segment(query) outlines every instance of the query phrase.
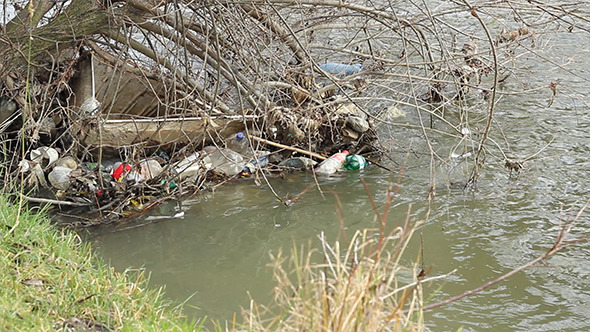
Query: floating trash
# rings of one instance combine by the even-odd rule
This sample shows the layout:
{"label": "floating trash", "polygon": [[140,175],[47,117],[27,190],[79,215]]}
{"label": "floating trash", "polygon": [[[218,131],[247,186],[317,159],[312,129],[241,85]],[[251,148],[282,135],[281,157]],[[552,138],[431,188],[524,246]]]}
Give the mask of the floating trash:
{"label": "floating trash", "polygon": [[283,166],[298,169],[311,169],[318,163],[309,158],[303,157],[294,157],[292,158],[286,159],[279,163],[279,166]]}
{"label": "floating trash", "polygon": [[360,170],[366,168],[367,164],[366,160],[363,156],[359,155],[348,155],[345,160],[343,165],[345,169],[352,170]]}
{"label": "floating trash", "polygon": [[132,170],[132,166],[128,164],[120,163],[117,164],[119,165],[115,164],[116,167],[114,167],[110,174],[112,178],[113,178],[118,181],[122,181],[123,177],[127,174],[126,173]]}
{"label": "floating trash", "polygon": [[322,162],[318,166],[315,170],[316,173],[331,174],[335,173],[342,168],[346,158],[349,154],[348,150],[343,150],[342,152],[334,154],[327,159]]}

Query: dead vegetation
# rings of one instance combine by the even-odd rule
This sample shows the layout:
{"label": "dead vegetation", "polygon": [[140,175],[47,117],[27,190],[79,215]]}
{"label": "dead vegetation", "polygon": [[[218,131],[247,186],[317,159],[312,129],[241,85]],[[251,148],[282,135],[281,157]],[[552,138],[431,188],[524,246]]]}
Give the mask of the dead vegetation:
{"label": "dead vegetation", "polygon": [[[0,133],[3,138],[2,180],[6,185],[20,183],[47,199],[65,205],[89,205],[116,218],[129,211],[141,211],[169,197],[191,194],[238,176],[204,164],[213,150],[206,151],[206,146],[225,147],[229,137],[240,131],[246,132],[248,146],[245,163],[268,155],[267,173],[255,166],[253,177],[281,174],[289,169],[278,164],[289,157],[310,156],[317,161],[343,149],[377,159],[388,152],[378,139],[378,128],[419,128],[435,162],[449,162],[431,146],[431,136],[443,133],[457,138],[474,166],[469,183],[475,182],[483,165],[496,102],[502,95],[498,85],[513,78],[519,83],[523,71],[511,64],[535,48],[537,34],[579,28],[571,20],[587,22],[583,15],[574,14],[576,7],[538,4],[527,1],[483,1],[476,7],[465,1],[417,5],[403,2],[281,0],[232,2],[228,1],[76,0],[57,2],[48,0],[3,0],[5,10],[0,43]],[[44,190],[49,175],[64,158],[74,159],[67,187]],[[201,151],[196,160],[202,167],[189,177],[173,169],[197,151]],[[144,177],[140,179],[135,175],[113,178],[108,164],[116,159]],[[33,158],[32,152],[47,146],[58,152],[59,160]],[[149,160],[155,160],[163,168],[155,174],[143,166]]]}

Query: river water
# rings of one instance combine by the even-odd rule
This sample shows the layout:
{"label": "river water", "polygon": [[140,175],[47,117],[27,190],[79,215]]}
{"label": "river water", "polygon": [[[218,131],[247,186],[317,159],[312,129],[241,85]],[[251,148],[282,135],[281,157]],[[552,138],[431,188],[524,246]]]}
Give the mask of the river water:
{"label": "river water", "polygon": [[[390,214],[389,228],[403,223],[410,206],[411,220],[423,220],[424,262],[431,276],[458,271],[449,277],[424,286],[428,304],[440,301],[477,287],[534,259],[551,247],[564,220],[572,218],[590,196],[590,113],[588,107],[590,100],[590,59],[587,36],[579,39],[565,33],[555,37],[552,49],[541,55],[548,61],[534,64],[525,82],[508,81],[499,87],[500,91],[513,91],[527,86],[536,87],[559,81],[557,95],[549,107],[552,92],[548,87],[525,94],[503,96],[497,104],[491,139],[501,145],[510,158],[522,160],[523,171],[510,173],[504,166],[504,159],[498,148],[489,150],[476,190],[463,191],[461,185],[469,176],[473,160],[449,156],[470,144],[460,138],[430,135],[430,142],[438,155],[445,156],[445,162],[432,162],[422,132],[403,125],[418,120],[412,112],[379,127],[383,142],[389,142],[392,173],[373,165],[362,172],[348,172],[327,178],[319,178],[320,192],[311,173],[293,173],[282,179],[270,179],[271,184],[281,197],[294,196],[312,186],[296,203],[288,207],[277,201],[266,185],[258,186],[251,181],[239,181],[181,202],[162,204],[145,216],[171,216],[183,209],[183,219],[163,219],[145,226],[124,229],[130,225],[92,230],[88,237],[96,247],[96,252],[121,272],[130,267],[147,269],[154,287],[165,285],[167,297],[178,302],[186,301],[185,311],[189,316],[228,320],[252,299],[263,304],[269,304],[275,283],[269,266],[269,253],[314,241],[322,231],[332,240],[339,238],[341,225],[336,212],[338,198],[342,203],[341,212],[348,235],[357,229],[378,227],[362,181],[380,205],[384,202],[388,184],[398,182],[401,166],[405,166]],[[524,331],[590,331],[590,244],[582,242],[570,246],[544,262],[543,266],[531,268],[479,293],[425,313],[426,327],[433,331]],[[569,238],[589,237],[590,219],[585,212],[579,219]],[[419,255],[417,237],[408,251],[408,265]],[[430,204],[427,200],[431,183],[437,192]],[[560,70],[555,64],[567,65]]]}

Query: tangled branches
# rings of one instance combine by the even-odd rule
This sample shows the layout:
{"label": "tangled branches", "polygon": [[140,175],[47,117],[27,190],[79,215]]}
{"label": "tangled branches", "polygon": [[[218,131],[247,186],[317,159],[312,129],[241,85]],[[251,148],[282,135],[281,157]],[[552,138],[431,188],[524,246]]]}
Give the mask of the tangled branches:
{"label": "tangled branches", "polygon": [[[520,92],[501,90],[500,85],[511,80],[517,84],[526,78],[527,71],[515,63],[534,53],[540,36],[563,31],[585,31],[588,20],[573,4],[563,3],[547,5],[533,1],[481,1],[475,6],[468,1],[437,2],[417,4],[392,1],[375,1],[257,0],[236,2],[216,0],[201,1],[111,0],[32,1],[4,0],[4,33],[0,39],[1,64],[0,111],[1,128],[9,151],[34,148],[42,144],[51,145],[82,158],[97,158],[79,137],[80,128],[72,129],[77,122],[100,124],[109,119],[208,117],[231,114],[261,116],[261,121],[243,126],[264,138],[327,154],[346,146],[335,144],[345,137],[360,150],[376,137],[375,128],[396,137],[391,128],[419,129],[433,162],[449,163],[432,143],[432,136],[441,133],[454,137],[463,150],[462,156],[469,156],[473,163],[471,177],[467,183],[475,183],[490,147],[488,143],[496,103],[504,94]],[[334,113],[352,104],[371,125],[371,138],[359,144],[359,131],[351,131],[348,120],[331,121]],[[80,63],[90,55],[97,62],[111,66],[99,79],[90,79],[98,85],[91,93],[74,85],[85,73]],[[185,134],[185,143],[201,144],[224,137],[216,130],[208,135]],[[100,112],[84,115],[81,106],[91,97],[101,103]],[[129,72],[143,87],[130,89],[126,84]],[[492,144],[505,157],[502,164],[510,159],[499,144]],[[140,149],[145,142],[137,141],[126,150]],[[8,169],[14,170],[19,160],[13,157]],[[136,111],[141,102],[154,106]],[[141,96],[150,96],[150,101],[139,101]],[[207,125],[215,129],[215,121],[206,121]],[[330,142],[322,145],[309,142]]]}

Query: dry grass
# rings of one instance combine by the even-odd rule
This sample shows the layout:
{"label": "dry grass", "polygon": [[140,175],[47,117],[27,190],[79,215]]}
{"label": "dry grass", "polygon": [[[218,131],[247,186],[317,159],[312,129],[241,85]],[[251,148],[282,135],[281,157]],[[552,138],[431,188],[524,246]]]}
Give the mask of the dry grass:
{"label": "dry grass", "polygon": [[[416,265],[408,267],[402,264],[402,258],[417,225],[409,222],[408,217],[404,224],[386,233],[387,212],[380,214],[375,205],[375,212],[380,224],[380,229],[365,229],[356,232],[350,240],[328,242],[323,233],[319,235],[320,246],[294,246],[290,255],[283,255],[282,251],[272,257],[275,279],[278,285],[274,288],[275,296],[274,307],[270,308],[259,306],[253,302],[250,308],[243,313],[244,324],[233,330],[265,331],[423,331],[422,305],[423,301],[422,290],[423,275]],[[385,205],[384,210],[388,211],[390,200]]]}

